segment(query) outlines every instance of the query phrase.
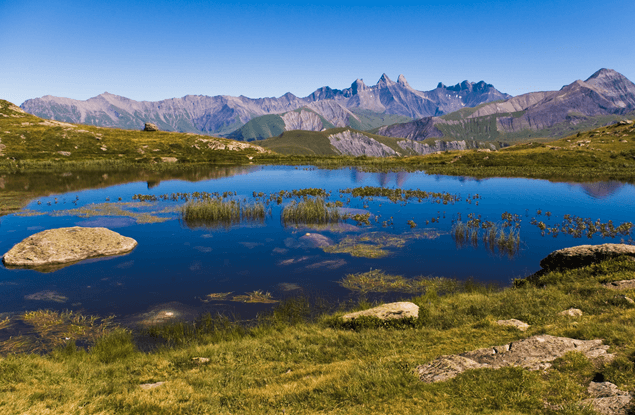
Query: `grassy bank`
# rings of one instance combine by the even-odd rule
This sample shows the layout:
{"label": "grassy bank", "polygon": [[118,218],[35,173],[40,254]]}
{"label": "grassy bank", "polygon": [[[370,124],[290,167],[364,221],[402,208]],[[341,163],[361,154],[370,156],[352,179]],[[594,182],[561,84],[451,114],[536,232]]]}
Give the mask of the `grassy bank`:
{"label": "grassy bank", "polygon": [[[635,295],[635,290],[618,292],[602,287],[603,282],[632,278],[635,262],[625,257],[574,270],[548,273],[533,283],[521,282],[503,290],[471,283],[428,283],[426,293],[410,299],[420,306],[419,318],[400,325],[384,325],[369,319],[360,324],[345,324],[338,318],[343,312],[313,318],[315,309],[302,298],[286,301],[248,327],[224,318],[209,316],[192,323],[159,327],[145,333],[169,340],[164,347],[153,352],[139,352],[130,333],[119,329],[99,339],[88,351],[76,348],[72,341],[48,355],[26,354],[7,355],[0,358],[0,411],[4,413],[160,413],[422,413],[441,414],[470,412],[491,413],[593,413],[575,404],[587,397],[586,387],[592,379],[606,379],[629,391],[635,387],[635,307],[617,294]],[[603,339],[617,358],[604,366],[594,363],[578,353],[570,353],[555,362],[547,372],[532,372],[519,368],[470,370],[447,382],[424,384],[412,373],[414,368],[439,356],[505,343],[536,334],[546,334],[584,339]],[[527,333],[496,325],[495,320],[517,318],[531,325]],[[557,314],[572,307],[580,308],[585,314],[577,319]],[[139,385],[166,382],[155,388],[145,389]],[[384,289],[375,282],[367,291]],[[383,280],[393,284],[396,280],[382,274]],[[362,299],[357,309],[371,306]]]}

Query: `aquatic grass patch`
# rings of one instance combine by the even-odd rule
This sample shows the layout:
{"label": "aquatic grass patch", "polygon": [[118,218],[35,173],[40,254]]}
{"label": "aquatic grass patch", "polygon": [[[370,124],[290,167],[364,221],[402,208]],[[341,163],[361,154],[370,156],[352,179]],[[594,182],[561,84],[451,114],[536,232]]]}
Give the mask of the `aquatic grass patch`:
{"label": "aquatic grass patch", "polygon": [[512,257],[519,253],[520,247],[520,233],[518,228],[503,224],[502,226],[490,221],[481,221],[479,218],[471,219],[467,222],[457,221],[452,225],[451,234],[457,247],[460,248],[467,246],[471,246],[476,249],[479,245],[479,238],[490,252],[502,254]]}
{"label": "aquatic grass patch", "polygon": [[16,335],[0,342],[0,350],[3,354],[28,352],[35,353],[47,353],[58,347],[65,346],[70,340],[86,346],[94,344],[100,338],[118,327],[113,322],[114,317],[102,318],[95,316],[88,316],[72,311],[56,311],[43,309],[43,310],[30,311],[3,321],[4,328]]}
{"label": "aquatic grass patch", "polygon": [[216,228],[223,227],[227,228],[242,223],[256,223],[260,224],[264,223],[267,211],[263,203],[256,203],[249,205],[245,205],[236,200],[225,200],[217,198],[195,201],[191,201],[185,204],[181,209],[181,220],[188,228]]}
{"label": "aquatic grass patch", "polygon": [[428,292],[443,293],[456,291],[460,285],[457,280],[440,277],[427,277],[421,276],[413,278],[406,278],[400,275],[390,275],[381,270],[372,270],[362,273],[348,274],[341,280],[337,283],[343,287],[361,294],[370,293],[379,293],[394,292],[414,294],[420,294]]}
{"label": "aquatic grass patch", "polygon": [[232,297],[231,301],[247,303],[264,303],[269,304],[278,302],[278,300],[273,299],[271,293],[258,290],[254,290],[256,291],[248,292],[243,295],[237,295]]}
{"label": "aquatic grass patch", "polygon": [[211,293],[207,295],[203,298],[201,298],[201,301],[205,302],[216,301],[223,301],[228,299],[229,295],[230,295],[234,292],[224,292],[222,293]]}
{"label": "aquatic grass patch", "polygon": [[284,207],[281,216],[281,220],[284,226],[326,224],[337,223],[346,219],[349,215],[342,215],[336,207],[328,207],[325,202],[321,197],[316,197],[312,198],[307,198],[298,202],[294,200],[289,204]]}
{"label": "aquatic grass patch", "polygon": [[359,235],[347,236],[337,244],[321,247],[325,253],[347,253],[354,257],[375,258],[381,258],[392,254],[387,248],[403,248],[408,241],[419,239],[434,239],[444,234],[436,229],[423,229],[419,231],[406,232],[402,234],[396,235],[383,232],[370,232]]}
{"label": "aquatic grass patch", "polygon": [[113,202],[109,203],[92,204],[78,208],[62,210],[57,210],[50,213],[50,215],[55,217],[70,216],[75,216],[83,218],[87,218],[105,216],[120,216],[133,218],[138,224],[158,223],[167,221],[169,218],[155,215],[157,212],[150,211],[148,212],[131,210],[134,209],[145,209],[152,208],[155,206],[147,202]]}

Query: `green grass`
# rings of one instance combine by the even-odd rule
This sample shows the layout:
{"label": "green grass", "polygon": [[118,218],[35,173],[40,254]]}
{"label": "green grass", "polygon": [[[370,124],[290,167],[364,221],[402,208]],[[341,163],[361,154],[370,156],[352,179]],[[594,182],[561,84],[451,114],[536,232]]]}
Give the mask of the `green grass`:
{"label": "green grass", "polygon": [[[159,413],[335,413],[339,414],[382,413],[428,413],[432,414],[465,413],[531,413],[592,414],[576,404],[587,397],[586,388],[592,378],[599,376],[625,390],[635,389],[635,307],[613,301],[616,292],[601,287],[603,281],[620,279],[635,272],[635,262],[619,258],[576,270],[544,274],[539,281],[502,289],[470,283],[459,284],[442,294],[432,289],[411,300],[420,306],[419,317],[399,324],[383,324],[370,318],[348,327],[339,318],[349,307],[332,314],[311,318],[313,305],[299,298],[278,304],[273,310],[248,326],[222,316],[206,315],[193,322],[148,328],[144,334],[163,341],[164,347],[145,353],[135,345],[135,334],[118,329],[99,339],[87,352],[70,342],[48,354],[17,354],[0,357],[0,410],[4,413]],[[597,364],[578,353],[570,353],[555,361],[552,368],[542,373],[518,368],[469,370],[449,381],[430,384],[421,383],[414,372],[415,366],[430,362],[437,357],[505,343],[538,334],[546,334],[584,339],[603,339],[617,357],[612,363]],[[496,325],[495,320],[517,318],[531,325],[526,333]],[[575,319],[559,316],[559,312],[574,306],[584,311],[583,317]],[[146,391],[139,385],[165,381],[165,385]],[[374,305],[362,301],[353,311]],[[624,293],[634,296],[633,290]]]}
{"label": "green grass", "polygon": [[338,223],[346,219],[346,215],[340,214],[338,209],[334,207],[328,207],[325,202],[321,197],[317,197],[309,198],[307,197],[299,202],[293,201],[283,208],[282,215],[282,223],[286,226],[312,224],[323,224]]}
{"label": "green grass", "polygon": [[229,227],[236,224],[245,223],[264,223],[265,217],[267,213],[264,204],[258,203],[247,205],[242,205],[240,201],[232,200],[224,200],[220,198],[214,198],[187,202],[181,209],[181,218],[183,223],[190,228],[208,228]]}

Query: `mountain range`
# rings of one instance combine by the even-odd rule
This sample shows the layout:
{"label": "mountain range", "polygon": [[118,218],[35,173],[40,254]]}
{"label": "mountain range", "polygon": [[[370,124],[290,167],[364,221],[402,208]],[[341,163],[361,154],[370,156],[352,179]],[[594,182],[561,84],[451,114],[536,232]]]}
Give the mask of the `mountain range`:
{"label": "mountain range", "polygon": [[[509,99],[510,95],[502,93],[483,81],[476,83],[465,81],[450,87],[440,83],[433,91],[420,91],[413,89],[402,74],[395,83],[384,73],[375,86],[367,86],[360,78],[353,82],[350,87],[342,90],[322,87],[303,99],[289,93],[277,98],[263,98],[255,99],[244,97],[191,95],[154,102],[133,100],[106,92],[84,101],[51,96],[27,100],[20,107],[27,112],[40,117],[66,122],[131,129],[141,129],[146,122],[152,122],[165,131],[173,131],[225,135],[231,134],[238,139],[255,139],[264,138],[294,129],[320,130],[335,127],[351,126],[357,129],[367,129],[423,117],[443,115],[460,109],[498,100]],[[253,119],[274,114],[278,115],[255,121],[252,125],[246,125]]]}
{"label": "mountain range", "polygon": [[616,71],[602,68],[584,81],[578,80],[555,91],[531,92],[499,102],[493,102],[462,109],[448,115],[424,117],[410,122],[381,127],[372,131],[379,135],[404,138],[420,141],[432,138],[436,139],[473,140],[481,142],[496,141],[511,143],[536,137],[559,138],[580,131],[614,122],[635,111],[635,84]]}

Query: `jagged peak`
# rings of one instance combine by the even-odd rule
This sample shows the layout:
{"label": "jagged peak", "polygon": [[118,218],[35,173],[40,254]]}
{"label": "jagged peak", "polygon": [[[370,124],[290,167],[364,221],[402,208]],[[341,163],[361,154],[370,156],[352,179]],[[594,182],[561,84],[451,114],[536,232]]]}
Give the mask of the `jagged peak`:
{"label": "jagged peak", "polygon": [[394,82],[388,77],[386,73],[383,73],[381,77],[377,83],[377,85],[384,84],[382,85],[387,85],[394,84]]}
{"label": "jagged peak", "polygon": [[436,88],[446,88],[446,85],[441,82],[439,82]]}
{"label": "jagged peak", "polygon": [[351,87],[353,95],[357,94],[360,91],[366,90],[368,88],[363,81],[363,79],[362,79],[357,78],[351,85]]}
{"label": "jagged peak", "polygon": [[397,83],[402,86],[410,88],[410,87],[404,75],[402,74],[400,74],[398,78]]}

